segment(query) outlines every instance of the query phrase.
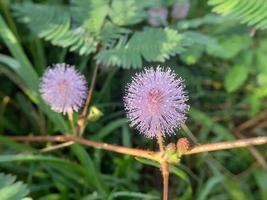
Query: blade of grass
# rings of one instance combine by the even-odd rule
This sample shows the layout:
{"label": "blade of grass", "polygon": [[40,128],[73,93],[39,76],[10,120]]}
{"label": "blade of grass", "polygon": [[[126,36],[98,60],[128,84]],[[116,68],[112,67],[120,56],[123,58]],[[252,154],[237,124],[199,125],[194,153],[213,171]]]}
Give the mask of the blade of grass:
{"label": "blade of grass", "polygon": [[7,155],[0,155],[0,163],[5,162],[9,162],[26,161],[35,162],[39,161],[46,162],[54,162],[59,163],[66,164],[67,160],[62,159],[50,156],[35,155],[19,154],[13,154],[9,155],[5,154]]}
{"label": "blade of grass", "polygon": [[11,53],[15,59],[13,59],[8,56],[1,55],[0,59],[0,63],[4,63],[7,66],[11,68],[16,72],[23,81],[27,87],[31,90],[32,98],[34,98],[40,107],[48,116],[54,123],[58,129],[64,132],[68,131],[69,129],[66,123],[61,116],[51,111],[44,103],[41,99],[38,93],[39,83],[39,78],[36,72],[23,50],[17,39],[8,27],[0,14],[0,35]]}
{"label": "blade of grass", "polygon": [[102,178],[100,173],[97,170],[95,166],[93,161],[89,155],[83,147],[77,144],[75,144],[71,146],[72,153],[73,152],[79,160],[83,166],[87,171],[88,175],[90,178],[90,180],[94,186],[98,188],[98,189],[104,197],[106,197],[108,193],[108,190],[106,185]]}
{"label": "blade of grass", "polygon": [[[16,72],[21,75],[21,77],[26,84],[28,88],[29,88],[33,91],[37,92],[38,91],[38,87],[39,79],[37,74],[22,49],[17,39],[7,26],[1,15],[0,16],[0,28],[1,26],[0,33],[1,38],[2,36],[3,41],[7,46],[12,55],[17,59],[22,67],[18,67],[18,65],[17,64]],[[37,95],[37,93],[34,94]]]}
{"label": "blade of grass", "polygon": [[111,133],[114,129],[121,127],[128,122],[126,118],[120,118],[122,119],[118,119],[111,122],[102,128],[99,132],[95,134],[91,137],[89,137],[93,140],[99,140],[97,141],[101,140]]}
{"label": "blade of grass", "polygon": [[[43,101],[40,97],[39,95],[36,95],[37,91],[34,91],[28,87],[26,82],[23,81],[28,78],[26,77],[23,79],[24,73],[20,72],[24,70],[27,71],[27,69],[25,69],[21,66],[19,62],[13,58],[2,54],[0,54],[0,63],[8,67],[14,71],[15,71],[17,75],[21,78],[23,84],[19,84],[20,82],[17,77],[16,80],[13,76],[11,80],[15,82],[21,88],[30,99],[33,102],[39,105],[40,109],[49,117],[51,121],[53,121],[56,127],[63,132],[69,131],[67,123],[64,121],[63,117],[56,113],[52,111],[51,110]],[[34,83],[38,86],[39,84],[39,80],[38,78],[38,82]],[[3,68],[1,64],[0,66],[2,68]],[[25,82],[25,86],[23,85]]]}

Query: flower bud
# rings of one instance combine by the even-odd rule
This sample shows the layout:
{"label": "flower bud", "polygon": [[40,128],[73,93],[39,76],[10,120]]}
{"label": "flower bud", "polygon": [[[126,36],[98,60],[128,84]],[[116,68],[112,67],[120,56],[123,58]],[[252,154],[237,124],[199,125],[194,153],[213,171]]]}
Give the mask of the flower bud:
{"label": "flower bud", "polygon": [[190,146],[189,140],[186,138],[180,138],[177,143],[177,151],[180,156],[187,152],[189,150]]}
{"label": "flower bud", "polygon": [[176,147],[174,143],[169,143],[166,148],[166,151],[171,153],[175,153],[176,151]]}

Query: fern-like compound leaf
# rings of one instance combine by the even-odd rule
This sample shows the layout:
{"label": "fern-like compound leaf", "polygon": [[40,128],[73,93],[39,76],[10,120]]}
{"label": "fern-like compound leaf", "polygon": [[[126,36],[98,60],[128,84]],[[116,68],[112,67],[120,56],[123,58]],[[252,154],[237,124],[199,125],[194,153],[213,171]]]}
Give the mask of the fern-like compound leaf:
{"label": "fern-like compound leaf", "polygon": [[100,31],[104,23],[105,19],[108,14],[110,9],[109,6],[109,0],[72,0],[71,3],[71,9],[73,18],[76,19],[77,22],[81,24],[92,33],[93,33],[95,37],[99,36]]}
{"label": "fern-like compound leaf", "polygon": [[191,41],[181,34],[174,30],[169,28],[161,29],[163,28],[148,28],[143,31],[134,33],[128,42],[123,41],[119,42],[115,48],[111,49],[107,49],[99,53],[96,57],[99,63],[106,65],[112,65],[121,66],[124,68],[131,68],[129,67],[137,68],[142,66],[142,58],[149,62],[163,62],[168,59],[172,56],[183,52],[188,45],[191,45]]}
{"label": "fern-like compound leaf", "polygon": [[22,200],[27,194],[28,196],[29,191],[27,187],[24,183],[20,181],[16,181],[16,177],[12,176],[13,175],[8,175],[1,173],[0,174],[0,194],[1,200]]}
{"label": "fern-like compound leaf", "polygon": [[213,6],[213,11],[219,14],[225,15],[229,15],[235,17],[241,21],[241,23],[245,23],[249,25],[253,26],[257,29],[267,29],[267,1],[265,0],[209,0],[209,5]]}
{"label": "fern-like compound leaf", "polygon": [[13,7],[15,16],[17,17],[19,21],[26,24],[33,33],[57,46],[64,47],[69,47],[70,51],[75,51],[82,55],[87,55],[91,53],[96,51],[97,42],[96,41],[89,30],[83,26],[79,26],[76,28],[72,28],[70,11],[66,7],[60,6],[52,6],[41,4],[25,3],[23,4],[17,4]]}
{"label": "fern-like compound leaf", "polygon": [[100,34],[100,38],[103,48],[108,49],[113,48],[119,40],[121,40],[126,37],[131,33],[131,30],[123,27],[117,26],[112,23],[108,21],[104,24],[104,25]]}
{"label": "fern-like compound leaf", "polygon": [[110,16],[111,19],[114,24],[119,25],[130,25],[138,23],[142,21],[146,17],[146,13],[144,9],[144,5],[145,6],[140,0],[113,0],[111,5]]}

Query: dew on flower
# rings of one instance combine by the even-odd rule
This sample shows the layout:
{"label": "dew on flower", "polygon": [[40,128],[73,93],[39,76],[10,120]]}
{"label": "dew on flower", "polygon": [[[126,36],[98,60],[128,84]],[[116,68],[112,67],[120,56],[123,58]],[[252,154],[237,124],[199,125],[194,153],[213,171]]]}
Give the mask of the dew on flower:
{"label": "dew on flower", "polygon": [[73,66],[63,63],[61,64],[54,64],[53,67],[50,67],[45,71],[41,80],[40,89],[41,95],[45,102],[56,112],[66,114],[67,112],[71,113],[78,110],[83,104],[86,97],[87,91],[87,83],[85,79],[84,75],[80,74]]}
{"label": "dew on flower", "polygon": [[156,69],[152,68],[146,68],[143,72],[136,75],[126,89],[126,94],[124,98],[124,104],[127,115],[130,122],[130,126],[135,127],[139,131],[149,138],[153,138],[157,136],[157,134],[168,135],[174,134],[176,128],[186,121],[186,113],[190,107],[186,103],[188,99],[184,84],[182,79],[177,77],[175,73],[169,68],[165,68],[157,67]]}

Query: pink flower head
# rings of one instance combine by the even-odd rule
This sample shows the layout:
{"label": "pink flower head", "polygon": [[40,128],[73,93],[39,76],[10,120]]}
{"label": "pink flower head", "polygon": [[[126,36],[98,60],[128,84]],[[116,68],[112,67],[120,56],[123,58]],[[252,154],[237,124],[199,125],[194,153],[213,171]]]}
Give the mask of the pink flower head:
{"label": "pink flower head", "polygon": [[149,17],[148,21],[150,25],[156,27],[161,25],[165,25],[167,24],[167,20],[168,12],[167,8],[162,6],[163,7],[158,7],[152,8],[148,10]]}
{"label": "pink flower head", "polygon": [[160,133],[163,135],[169,134],[174,134],[175,129],[185,122],[186,118],[186,113],[190,107],[185,103],[188,99],[187,94],[184,89],[185,87],[181,78],[177,78],[175,73],[170,68],[164,69],[160,67],[155,68],[157,69],[149,68],[145,69],[144,72],[137,74],[127,88],[126,95],[124,98],[124,105],[130,122],[130,126],[136,127],[141,133],[150,138],[156,137]]}
{"label": "pink flower head", "polygon": [[190,7],[190,3],[188,2],[185,2],[181,3],[176,3],[174,4],[172,9],[171,16],[175,19],[181,19],[185,18],[188,14]]}
{"label": "pink flower head", "polygon": [[75,70],[74,66],[69,65],[64,63],[58,64],[53,65],[53,68],[49,67],[44,73],[43,77],[42,77],[40,86],[40,90],[42,97],[47,104],[51,106],[52,110],[56,112],[63,113],[64,114],[68,112],[78,111],[78,110],[83,104],[86,97],[87,91],[87,84],[84,76]]}

